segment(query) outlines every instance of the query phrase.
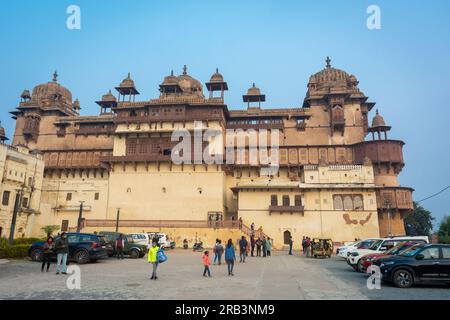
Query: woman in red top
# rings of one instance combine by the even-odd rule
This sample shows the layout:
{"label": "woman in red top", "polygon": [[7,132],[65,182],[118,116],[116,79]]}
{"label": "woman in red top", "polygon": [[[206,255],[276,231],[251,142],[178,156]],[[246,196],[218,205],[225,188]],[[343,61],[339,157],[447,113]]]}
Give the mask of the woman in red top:
{"label": "woman in red top", "polygon": [[204,269],[203,276],[206,277],[206,273],[208,273],[208,276],[211,277],[210,269],[209,268],[210,264],[209,257],[209,252],[207,251],[205,251],[203,257],[203,261]]}

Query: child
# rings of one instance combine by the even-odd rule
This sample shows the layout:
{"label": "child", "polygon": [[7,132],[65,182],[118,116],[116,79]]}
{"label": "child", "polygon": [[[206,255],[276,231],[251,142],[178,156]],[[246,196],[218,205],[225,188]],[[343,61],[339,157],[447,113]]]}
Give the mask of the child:
{"label": "child", "polygon": [[209,252],[207,251],[205,251],[203,257],[203,261],[204,269],[203,276],[206,277],[206,273],[208,273],[208,276],[211,277],[210,269],[209,268],[210,264],[209,257]]}

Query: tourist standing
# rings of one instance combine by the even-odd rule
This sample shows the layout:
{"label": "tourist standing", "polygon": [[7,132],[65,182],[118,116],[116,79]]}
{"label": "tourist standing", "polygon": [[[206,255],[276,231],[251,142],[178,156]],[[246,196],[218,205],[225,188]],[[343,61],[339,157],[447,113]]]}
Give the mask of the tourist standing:
{"label": "tourist standing", "polygon": [[242,236],[241,240],[239,241],[240,257],[240,263],[245,263],[245,259],[247,254],[248,243],[245,237],[246,236]]}
{"label": "tourist standing", "polygon": [[262,247],[263,253],[263,257],[267,257],[267,241],[265,237],[266,236],[263,236]]}
{"label": "tourist standing", "polygon": [[254,233],[254,229],[255,225],[253,221],[251,225],[251,229],[252,235]]}
{"label": "tourist standing", "polygon": [[121,233],[118,238],[116,240],[116,253],[117,259],[124,259],[123,249],[125,244],[124,241],[123,235]]}
{"label": "tourist standing", "polygon": [[158,259],[157,255],[159,248],[157,245],[157,242],[154,238],[152,241],[152,244],[149,250],[148,255],[148,262],[152,264],[152,273],[151,280],[156,280],[157,278]]}
{"label": "tourist standing", "polygon": [[302,254],[305,255],[306,253],[306,238],[307,237],[303,236],[302,243]]}
{"label": "tourist standing", "polygon": [[306,237],[306,256],[309,257],[311,256],[311,241],[309,237]]}
{"label": "tourist standing", "polygon": [[272,246],[271,239],[269,236],[266,243],[266,248],[267,256],[270,257],[271,255],[271,248]]}
{"label": "tourist standing", "polygon": [[257,256],[258,257],[262,256],[261,255],[262,242],[261,238],[259,238],[256,240]]}
{"label": "tourist standing", "polygon": [[251,255],[253,258],[254,254],[255,244],[255,239],[253,233],[250,238],[251,248]]}
{"label": "tourist standing", "polygon": [[56,274],[62,273],[63,274],[67,274],[67,261],[69,250],[69,245],[68,240],[66,236],[66,232],[62,232],[60,237],[56,241],[55,246],[55,250],[57,254],[57,259]]}
{"label": "tourist standing", "polygon": [[219,243],[219,239],[216,239],[215,244],[213,250],[214,254],[214,258],[213,265],[215,265],[217,260],[218,260],[218,253],[217,248]]}
{"label": "tourist standing", "polygon": [[221,263],[221,260],[224,253],[224,247],[221,242],[221,240],[218,240],[217,252],[218,254],[218,264],[220,267]]}
{"label": "tourist standing", "polygon": [[207,273],[209,278],[210,276],[211,278],[211,274],[209,266],[210,266],[209,256],[209,252],[207,251],[205,251],[203,256],[203,260],[204,270],[203,275],[205,278]]}
{"label": "tourist standing", "polygon": [[292,255],[293,241],[293,240],[292,236],[289,236],[289,255]]}
{"label": "tourist standing", "polygon": [[225,249],[225,259],[228,266],[228,275],[230,276],[234,276],[233,271],[234,267],[234,263],[236,259],[234,246],[232,242],[232,239],[229,239]]}
{"label": "tourist standing", "polygon": [[239,217],[239,229],[242,230],[243,222],[243,221],[242,217]]}
{"label": "tourist standing", "polygon": [[54,248],[54,241],[53,237],[49,236],[47,240],[43,247],[43,260],[41,268],[41,272],[44,272],[44,268],[47,263],[46,273],[47,271],[48,273],[51,262],[51,260]]}

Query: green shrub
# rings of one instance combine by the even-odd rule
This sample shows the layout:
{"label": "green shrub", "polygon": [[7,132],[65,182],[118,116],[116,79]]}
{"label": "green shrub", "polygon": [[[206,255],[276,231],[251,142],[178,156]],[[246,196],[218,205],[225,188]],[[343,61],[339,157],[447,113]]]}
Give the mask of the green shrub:
{"label": "green shrub", "polygon": [[37,238],[18,238],[13,240],[13,245],[20,245],[25,244],[30,245],[34,242],[40,241],[44,241],[43,239]]}
{"label": "green shrub", "polygon": [[8,246],[8,239],[5,237],[1,237],[0,240],[0,249],[4,248]]}
{"label": "green shrub", "polygon": [[9,258],[7,259],[16,258],[23,258],[27,256],[28,256],[28,251],[31,245],[27,244],[21,244],[19,245],[7,246],[3,248],[0,249],[0,258],[4,258],[2,259]]}

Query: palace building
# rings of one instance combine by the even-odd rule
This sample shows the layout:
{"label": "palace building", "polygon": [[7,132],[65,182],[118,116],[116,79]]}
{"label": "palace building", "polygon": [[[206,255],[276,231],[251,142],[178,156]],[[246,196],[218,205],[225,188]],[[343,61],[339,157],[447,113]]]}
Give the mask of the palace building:
{"label": "palace building", "polygon": [[[298,246],[303,235],[330,238],[337,242],[349,241],[358,238],[405,234],[403,220],[413,210],[412,189],[400,186],[398,177],[404,165],[402,150],[405,142],[389,138],[390,127],[359,88],[357,77],[331,66],[331,60],[327,59],[325,68],[310,77],[303,105],[289,108],[265,107],[266,97],[254,83],[243,97],[244,108],[229,108],[224,99],[229,86],[217,69],[205,86],[189,74],[186,66],[178,77],[172,73],[164,78],[159,87],[160,96],[150,100],[139,99],[140,93],[130,74],[115,88],[116,94],[109,91],[98,100],[99,114],[90,116],[80,115],[80,102],[72,97],[72,93],[60,84],[56,72],[52,81],[36,86],[31,93],[25,89],[18,107],[12,113],[17,125],[11,145],[24,147],[41,154],[45,163],[39,208],[28,235],[38,235],[43,225],[60,225],[62,230],[75,230],[78,224],[80,204],[84,206],[80,226],[83,231],[115,230],[117,222],[121,232],[166,231],[181,245],[183,239],[201,238],[208,246],[219,234],[225,238],[249,233],[248,227],[253,223],[281,249],[292,235]],[[267,164],[257,157],[257,162],[249,161],[252,145],[248,138],[239,152],[244,160],[234,163],[172,162],[172,151],[177,142],[172,142],[172,132],[179,130],[194,132],[200,123],[202,130],[214,130],[226,136],[226,131],[232,129],[250,130],[262,133],[278,132],[279,169],[271,174],[261,174]],[[222,141],[210,138],[203,146],[223,147]],[[234,223],[241,218],[243,222],[242,229]],[[376,113],[369,124],[370,111]]]}

